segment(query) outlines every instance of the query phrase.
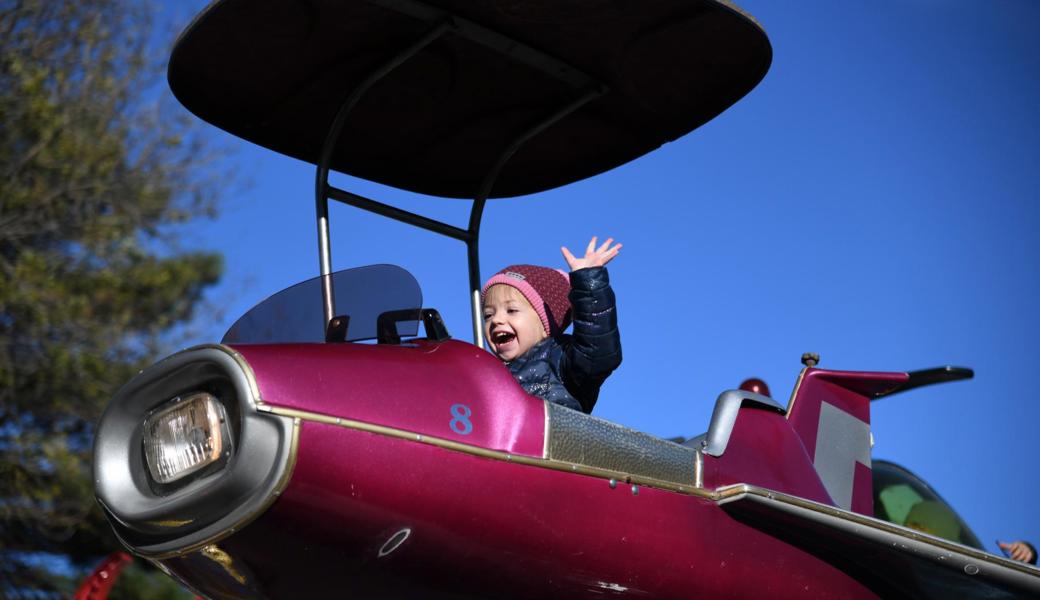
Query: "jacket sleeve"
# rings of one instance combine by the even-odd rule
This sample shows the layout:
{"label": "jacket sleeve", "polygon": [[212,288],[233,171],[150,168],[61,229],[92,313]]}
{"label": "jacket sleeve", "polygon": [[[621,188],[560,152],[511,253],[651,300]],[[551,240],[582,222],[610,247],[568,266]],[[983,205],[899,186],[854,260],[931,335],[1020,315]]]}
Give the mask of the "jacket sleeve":
{"label": "jacket sleeve", "polygon": [[610,286],[606,267],[592,267],[570,272],[571,289],[569,297],[572,305],[572,318],[574,326],[571,342],[567,344],[564,357],[563,372],[565,384],[581,405],[585,412],[590,412],[598,397],[599,388],[610,373],[620,365],[622,358],[620,338],[617,323],[616,302],[614,293]]}

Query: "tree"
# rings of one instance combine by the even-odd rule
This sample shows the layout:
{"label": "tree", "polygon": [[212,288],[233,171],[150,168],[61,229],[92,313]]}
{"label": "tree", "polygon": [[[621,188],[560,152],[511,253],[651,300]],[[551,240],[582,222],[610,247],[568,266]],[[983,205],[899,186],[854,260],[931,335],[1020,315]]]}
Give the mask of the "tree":
{"label": "tree", "polygon": [[170,102],[161,102],[162,62],[150,58],[155,41],[151,7],[135,0],[92,0],[88,3],[53,0],[0,0],[0,597],[28,589],[68,591],[69,574],[53,573],[56,564],[89,568],[93,561],[119,547],[94,500],[89,465],[94,423],[116,389],[170,346],[172,333],[190,323],[206,289],[218,281],[223,266],[218,254],[182,251],[173,234],[177,226],[215,211],[218,175],[198,125]]}

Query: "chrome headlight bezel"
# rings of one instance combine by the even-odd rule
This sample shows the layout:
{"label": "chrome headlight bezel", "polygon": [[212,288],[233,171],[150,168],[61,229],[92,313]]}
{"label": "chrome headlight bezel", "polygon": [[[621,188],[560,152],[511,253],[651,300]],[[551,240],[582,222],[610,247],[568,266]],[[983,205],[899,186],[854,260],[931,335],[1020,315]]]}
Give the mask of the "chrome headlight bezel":
{"label": "chrome headlight bezel", "polygon": [[[226,345],[205,345],[179,352],[142,371],[117,393],[99,421],[95,437],[93,470],[96,497],[121,540],[135,552],[153,558],[185,552],[225,536],[262,512],[286,485],[295,459],[296,425],[292,419],[264,412],[254,375],[242,356]],[[167,484],[158,482],[149,474],[144,445],[144,429],[147,419],[165,408],[173,399],[203,392],[212,396],[225,409],[227,432],[234,440],[234,450],[210,464]]]}

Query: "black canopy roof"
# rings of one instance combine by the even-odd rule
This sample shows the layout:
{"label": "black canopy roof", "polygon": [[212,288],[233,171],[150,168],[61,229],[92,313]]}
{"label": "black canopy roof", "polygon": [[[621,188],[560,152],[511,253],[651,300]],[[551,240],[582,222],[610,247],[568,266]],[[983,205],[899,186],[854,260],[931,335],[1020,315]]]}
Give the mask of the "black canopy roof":
{"label": "black canopy roof", "polygon": [[511,140],[589,89],[607,91],[524,144],[503,169],[490,196],[503,197],[533,193],[577,181],[626,163],[704,124],[749,92],[766,74],[773,54],[767,36],[756,22],[729,2],[712,0],[394,0],[217,0],[198,16],[178,40],[171,57],[167,78],[176,97],[197,116],[239,137],[304,161],[317,163],[329,127],[344,100],[379,67],[446,19],[450,27],[443,35],[374,84],[353,109],[329,163],[334,170],[403,189],[438,196],[474,198],[481,181]]}

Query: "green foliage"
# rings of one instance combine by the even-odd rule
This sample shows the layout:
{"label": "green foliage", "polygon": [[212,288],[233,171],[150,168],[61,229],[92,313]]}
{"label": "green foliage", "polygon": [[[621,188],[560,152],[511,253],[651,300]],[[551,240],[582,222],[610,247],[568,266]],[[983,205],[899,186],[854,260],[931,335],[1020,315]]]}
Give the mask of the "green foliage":
{"label": "green foliage", "polygon": [[13,590],[63,588],[46,568],[23,564],[24,553],[49,553],[86,569],[118,546],[93,499],[89,460],[94,425],[108,399],[122,383],[168,348],[171,332],[191,321],[206,289],[218,281],[223,267],[219,255],[179,250],[170,232],[174,226],[214,213],[219,177],[196,124],[158,93],[163,64],[150,57],[155,38],[149,6],[135,0],[65,2],[58,0],[0,0],[0,403],[0,597]]}
{"label": "green foliage", "polygon": [[108,600],[191,600],[195,596],[173,580],[160,573],[151,564],[137,560],[122,572],[109,594]]}

